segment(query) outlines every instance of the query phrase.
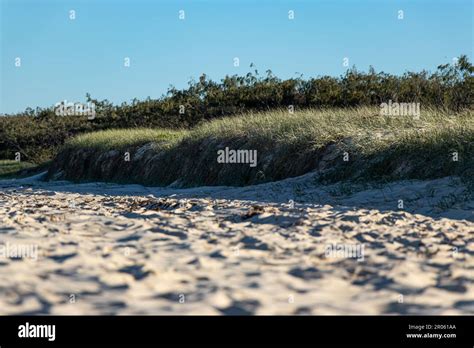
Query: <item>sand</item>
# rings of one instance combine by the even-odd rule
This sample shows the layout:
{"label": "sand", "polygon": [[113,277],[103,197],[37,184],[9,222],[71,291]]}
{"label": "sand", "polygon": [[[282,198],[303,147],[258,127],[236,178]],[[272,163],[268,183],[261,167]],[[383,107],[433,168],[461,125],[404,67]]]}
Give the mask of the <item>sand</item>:
{"label": "sand", "polygon": [[459,179],[449,178],[427,181],[404,181],[376,187],[324,186],[317,185],[312,174],[279,182],[241,188],[207,187],[188,189],[157,188],[101,183],[75,184],[63,181],[43,182],[40,176],[25,179],[0,181],[0,314],[271,314],[474,314],[474,204]]}

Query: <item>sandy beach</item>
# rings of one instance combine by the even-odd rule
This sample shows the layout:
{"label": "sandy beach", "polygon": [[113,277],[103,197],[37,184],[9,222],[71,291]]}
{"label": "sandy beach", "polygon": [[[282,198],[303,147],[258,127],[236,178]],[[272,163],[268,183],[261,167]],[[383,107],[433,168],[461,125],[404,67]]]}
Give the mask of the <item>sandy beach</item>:
{"label": "sandy beach", "polygon": [[76,184],[63,181],[45,182],[38,180],[41,176],[25,179],[0,181],[0,314],[218,314],[474,314],[474,201],[467,198],[465,188],[458,179],[451,177],[428,181],[403,181],[376,187],[349,188],[340,185],[318,186],[312,174],[277,182],[240,188],[230,187],[204,187],[189,189],[154,188],[140,186],[98,183]]}

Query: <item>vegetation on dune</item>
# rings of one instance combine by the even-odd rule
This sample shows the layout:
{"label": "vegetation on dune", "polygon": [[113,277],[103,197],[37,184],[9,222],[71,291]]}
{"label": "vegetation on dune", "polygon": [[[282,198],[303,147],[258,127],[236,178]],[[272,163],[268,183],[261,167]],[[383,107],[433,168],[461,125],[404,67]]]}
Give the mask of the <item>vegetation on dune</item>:
{"label": "vegetation on dune", "polygon": [[23,171],[36,167],[35,164],[30,163],[26,162],[22,162],[11,160],[0,160],[0,179],[4,179],[15,178],[21,176]]}
{"label": "vegetation on dune", "polygon": [[[465,109],[471,109],[474,98],[474,80],[472,76],[474,68],[465,55],[461,56],[456,64],[440,65],[435,73],[424,71],[418,73],[410,72],[397,76],[381,72],[377,73],[371,68],[367,73],[352,68],[340,77],[323,76],[309,79],[297,78],[282,80],[276,77],[269,71],[263,76],[256,70],[244,76],[227,76],[219,82],[211,81],[204,74],[196,81],[191,81],[187,89],[181,90],[172,87],[165,96],[158,99],[137,100],[119,105],[114,105],[107,100],[99,101],[87,95],[87,101],[95,104],[97,113],[93,120],[88,120],[87,116],[56,116],[53,108],[41,109],[28,109],[23,113],[0,118],[0,158],[13,160],[15,152],[20,152],[23,160],[39,163],[51,158],[56,154],[60,146],[72,136],[93,131],[110,129],[147,128],[188,129],[212,119],[252,112],[265,111],[292,107],[296,110],[311,108],[344,108],[366,106],[378,106],[389,101],[406,103],[415,102],[421,103],[423,109],[433,107],[458,111]],[[291,123],[282,122],[288,127],[292,127]]]}
{"label": "vegetation on dune", "polygon": [[65,144],[65,147],[74,148],[85,148],[103,150],[122,149],[130,147],[137,146],[152,142],[157,143],[172,143],[182,138],[186,131],[163,129],[157,129],[137,128],[135,129],[119,129],[107,130],[84,134],[78,136],[72,139]]}
{"label": "vegetation on dune", "polygon": [[[289,114],[287,110],[252,113],[206,122],[190,130],[113,130],[82,135],[68,143],[50,170],[50,177],[62,172],[63,177],[74,180],[100,180],[122,182],[134,182],[152,185],[168,185],[174,183],[184,186],[205,185],[244,185],[276,180],[304,174],[312,170],[319,170],[321,182],[333,182],[344,180],[390,180],[414,178],[424,179],[455,175],[471,180],[474,176],[474,113],[469,110],[455,113],[434,109],[423,111],[419,119],[405,116],[380,116],[377,108],[371,107],[317,110],[309,109]],[[226,148],[258,150],[258,165],[253,168],[247,164],[217,163],[217,151]],[[130,162],[124,161],[123,152],[130,152]]]}

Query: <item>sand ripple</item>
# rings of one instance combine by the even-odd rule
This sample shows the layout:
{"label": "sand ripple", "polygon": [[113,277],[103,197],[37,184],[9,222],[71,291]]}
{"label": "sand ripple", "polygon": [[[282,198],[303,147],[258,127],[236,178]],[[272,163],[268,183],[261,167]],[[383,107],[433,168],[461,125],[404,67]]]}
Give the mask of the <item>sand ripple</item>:
{"label": "sand ripple", "polygon": [[[170,197],[171,191],[118,185],[90,184],[85,186],[66,184],[0,182],[0,245],[11,247],[33,245],[37,247],[37,259],[29,255],[20,258],[0,257],[0,314],[334,314],[474,314],[474,224],[470,218],[472,201],[464,202],[462,207],[447,208],[451,215],[444,217],[441,209],[436,217],[434,204],[414,199],[418,210],[411,212],[396,209],[396,198],[412,195],[405,184],[390,189],[391,199],[381,190],[362,191],[344,195],[322,188],[312,189],[307,184],[296,197],[291,179],[287,184],[276,184],[237,189],[206,188],[180,192]],[[363,255],[330,254],[328,247],[363,246]],[[416,187],[430,189],[429,182],[421,182]],[[442,191],[443,180],[434,185]]]}

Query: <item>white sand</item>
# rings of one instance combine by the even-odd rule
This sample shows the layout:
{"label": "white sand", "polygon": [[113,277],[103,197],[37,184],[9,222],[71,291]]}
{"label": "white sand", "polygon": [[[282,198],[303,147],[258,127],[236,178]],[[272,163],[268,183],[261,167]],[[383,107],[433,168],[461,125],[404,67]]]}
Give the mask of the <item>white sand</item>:
{"label": "white sand", "polygon": [[[206,187],[183,190],[97,183],[75,185],[67,182],[40,182],[38,177],[20,180],[0,181],[0,245],[5,255],[0,254],[0,314],[340,314],[474,314],[474,201],[464,199],[464,187],[455,177],[426,181],[400,182],[350,193],[346,185],[316,186],[312,173],[304,176],[279,182],[242,188]],[[357,247],[364,252],[355,256],[327,252],[330,245],[337,247]],[[8,257],[21,246],[26,254],[17,260]],[[397,207],[403,199],[403,210]]]}

